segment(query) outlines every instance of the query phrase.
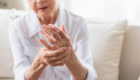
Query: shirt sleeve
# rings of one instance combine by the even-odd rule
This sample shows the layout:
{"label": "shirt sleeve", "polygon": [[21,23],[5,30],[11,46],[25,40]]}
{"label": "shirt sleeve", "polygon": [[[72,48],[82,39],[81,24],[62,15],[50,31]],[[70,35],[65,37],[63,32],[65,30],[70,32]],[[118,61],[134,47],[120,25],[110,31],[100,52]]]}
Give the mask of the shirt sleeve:
{"label": "shirt sleeve", "polygon": [[10,26],[9,27],[9,38],[12,51],[14,63],[14,70],[13,68],[15,76],[15,80],[25,80],[24,75],[25,71],[30,67],[30,63],[28,57],[24,55],[24,49],[23,45],[21,41],[21,39],[19,35],[18,30],[16,28],[17,24],[16,26],[15,22],[11,22]]}
{"label": "shirt sleeve", "polygon": [[76,45],[77,43],[76,50],[76,54],[81,63],[88,69],[88,74],[86,80],[95,80],[97,78],[97,74],[93,66],[93,62],[92,55],[90,50],[89,39],[89,33],[86,21],[83,19],[81,19],[80,22],[79,30],[77,32],[77,39],[76,43],[77,41]]}

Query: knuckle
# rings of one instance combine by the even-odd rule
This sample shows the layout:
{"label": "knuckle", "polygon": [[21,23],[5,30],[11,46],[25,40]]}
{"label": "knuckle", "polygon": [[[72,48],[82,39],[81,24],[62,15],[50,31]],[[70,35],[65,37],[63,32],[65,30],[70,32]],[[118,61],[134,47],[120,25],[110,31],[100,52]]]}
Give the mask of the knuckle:
{"label": "knuckle", "polygon": [[63,42],[59,44],[62,46],[60,47],[65,46]]}
{"label": "knuckle", "polygon": [[52,33],[52,36],[55,37],[56,35],[56,33]]}
{"label": "knuckle", "polygon": [[52,47],[46,45],[45,47],[49,49]]}
{"label": "knuckle", "polygon": [[54,43],[54,40],[51,38],[49,38],[49,41],[52,43]]}
{"label": "knuckle", "polygon": [[62,34],[62,30],[61,32],[59,29],[58,34]]}
{"label": "knuckle", "polygon": [[51,42],[52,42],[52,39],[51,38],[47,39]]}
{"label": "knuckle", "polygon": [[57,39],[55,42],[53,39],[53,43],[56,44],[57,43]]}

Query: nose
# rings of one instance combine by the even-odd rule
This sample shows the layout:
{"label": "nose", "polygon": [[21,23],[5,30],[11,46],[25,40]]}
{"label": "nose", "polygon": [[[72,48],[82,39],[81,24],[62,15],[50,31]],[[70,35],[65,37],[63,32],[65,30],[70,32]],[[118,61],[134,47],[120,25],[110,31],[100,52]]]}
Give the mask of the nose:
{"label": "nose", "polygon": [[44,3],[46,1],[44,0],[36,0],[37,3]]}

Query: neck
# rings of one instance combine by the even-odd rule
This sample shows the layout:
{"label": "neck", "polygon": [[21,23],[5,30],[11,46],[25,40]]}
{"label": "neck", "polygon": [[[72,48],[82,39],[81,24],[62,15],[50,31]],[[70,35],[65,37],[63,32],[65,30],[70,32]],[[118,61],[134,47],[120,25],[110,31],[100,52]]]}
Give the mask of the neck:
{"label": "neck", "polygon": [[39,19],[42,25],[45,24],[46,25],[50,24],[54,24],[56,20],[59,9],[58,6],[50,15],[43,17],[39,17]]}

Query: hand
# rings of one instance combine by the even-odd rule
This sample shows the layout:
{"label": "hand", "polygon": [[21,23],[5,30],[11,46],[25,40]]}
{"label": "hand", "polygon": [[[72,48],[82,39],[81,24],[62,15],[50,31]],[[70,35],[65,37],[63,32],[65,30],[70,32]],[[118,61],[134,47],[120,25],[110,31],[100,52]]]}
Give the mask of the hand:
{"label": "hand", "polygon": [[74,50],[71,42],[68,36],[67,35],[63,24],[61,28],[62,29],[60,29],[55,26],[51,24],[49,26],[45,25],[44,25],[41,27],[45,30],[43,31],[44,30],[40,30],[40,32],[45,38],[46,39],[53,45],[51,46],[43,40],[41,38],[40,41],[43,45],[49,49],[56,50],[54,49],[58,49],[62,47],[70,47],[71,48],[73,53],[74,53]]}
{"label": "hand", "polygon": [[[66,65],[70,71],[72,75],[75,80],[85,80],[86,76],[87,76],[88,72],[87,68],[83,65],[82,64],[78,59],[78,58],[75,53],[71,42],[69,38],[66,33],[64,26],[63,24],[60,30],[59,28],[58,28],[53,25],[45,26],[43,24],[42,29],[43,27],[44,31],[42,30],[40,30],[40,32],[52,45],[53,46],[48,45],[44,40],[40,39],[40,42],[45,46],[50,49],[58,49],[62,47],[69,47],[71,48],[71,52],[70,57],[67,63],[66,64]],[[81,73],[83,74],[78,74]]]}
{"label": "hand", "polygon": [[48,50],[45,48],[41,48],[38,55],[40,63],[42,63],[46,65],[57,66],[63,66],[69,59],[71,51],[70,48],[64,47],[61,48],[56,50]]}

